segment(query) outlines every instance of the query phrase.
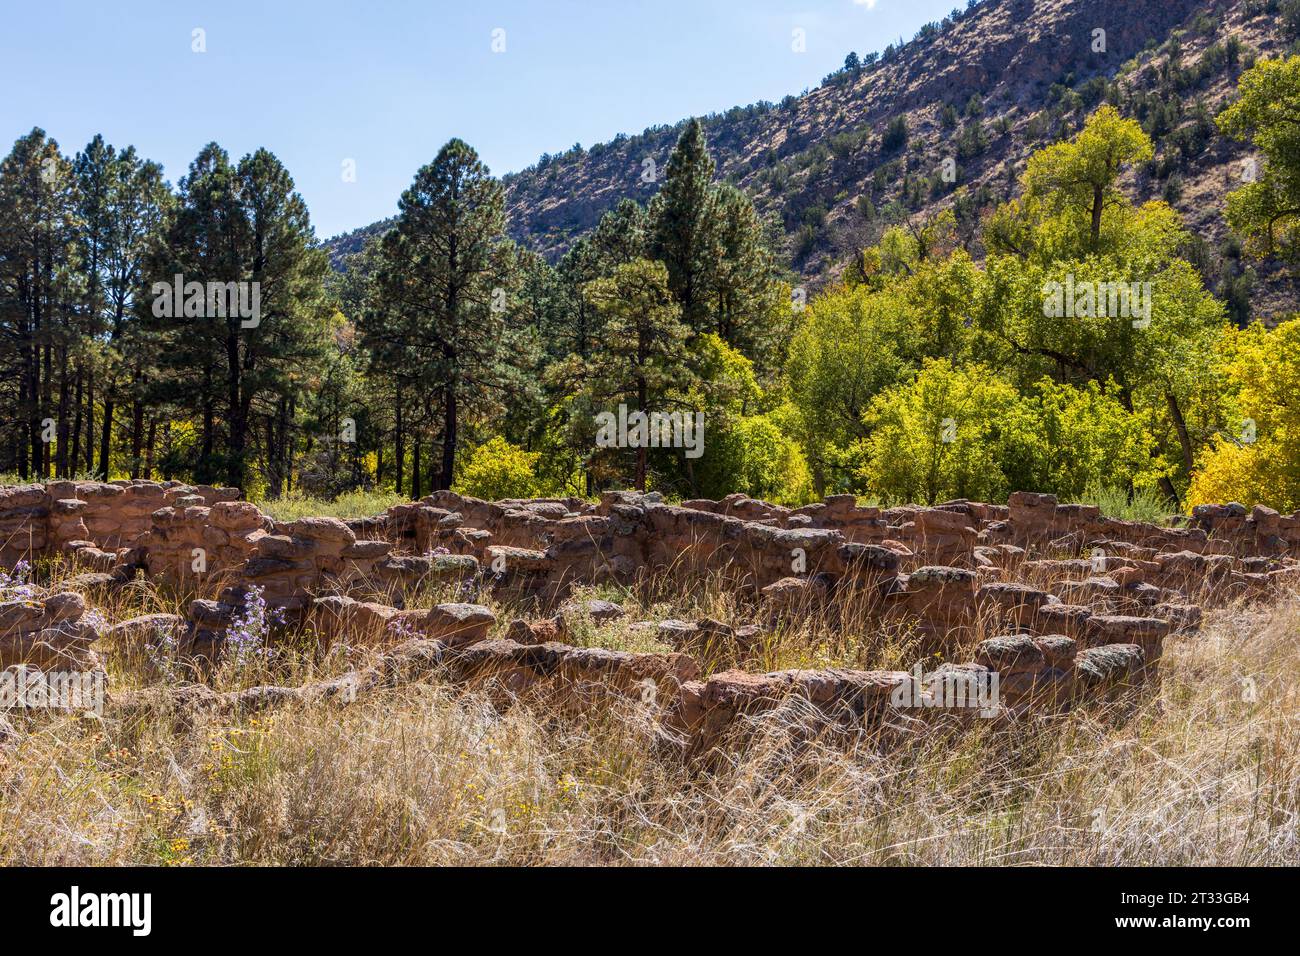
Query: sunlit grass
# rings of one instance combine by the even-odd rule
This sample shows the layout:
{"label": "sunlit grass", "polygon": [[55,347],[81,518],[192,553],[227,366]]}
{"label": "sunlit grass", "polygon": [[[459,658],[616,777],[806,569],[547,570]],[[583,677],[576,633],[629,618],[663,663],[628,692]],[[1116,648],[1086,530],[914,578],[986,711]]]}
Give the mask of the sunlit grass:
{"label": "sunlit grass", "polygon": [[[796,735],[790,713],[754,719],[749,737],[706,773],[683,761],[641,711],[599,710],[568,718],[433,680],[341,704],[294,705],[244,718],[203,717],[183,724],[160,712],[134,720],[10,715],[18,736],[0,747],[0,863],[11,864],[922,864],[1252,865],[1293,863],[1300,855],[1300,707],[1292,677],[1300,667],[1300,600],[1290,594],[1270,607],[1212,612],[1201,635],[1167,643],[1159,695],[1123,717],[1085,710],[1054,721],[921,730],[886,748],[868,732],[831,739]],[[648,636],[631,631],[632,619],[742,615],[734,595],[707,581],[695,588],[584,592],[620,600],[632,613],[623,622],[581,625],[574,643],[652,650]],[[814,622],[785,630],[749,669],[808,664],[906,662],[878,630],[833,635],[831,623]],[[341,643],[326,659],[314,660],[304,644],[272,664],[216,674],[217,689],[318,680],[363,662],[371,652]],[[148,611],[179,611],[187,599],[142,583],[100,596],[99,610],[112,621]],[[100,644],[114,693],[163,684],[130,648]],[[504,627],[518,610],[487,597]],[[48,566],[44,581],[54,587],[62,568]]]}
{"label": "sunlit grass", "polygon": [[1086,489],[1078,503],[1097,505],[1104,516],[1121,520],[1165,524],[1176,514],[1176,510],[1168,499],[1156,489],[1136,489],[1130,494],[1125,488],[1103,487],[1093,485]]}
{"label": "sunlit grass", "polygon": [[278,521],[291,521],[299,518],[316,516],[349,519],[373,516],[396,504],[410,500],[405,496],[390,491],[357,489],[332,499],[304,496],[294,493],[277,498],[257,501],[258,508]]}

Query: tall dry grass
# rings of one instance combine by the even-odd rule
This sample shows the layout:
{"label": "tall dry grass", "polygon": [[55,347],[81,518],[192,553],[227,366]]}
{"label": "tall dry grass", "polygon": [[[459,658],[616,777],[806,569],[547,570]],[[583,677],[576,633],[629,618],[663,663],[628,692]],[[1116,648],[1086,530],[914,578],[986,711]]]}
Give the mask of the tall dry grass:
{"label": "tall dry grass", "polygon": [[[872,735],[810,738],[792,733],[798,710],[756,718],[745,742],[708,769],[684,764],[639,707],[564,720],[523,706],[495,708],[482,696],[437,683],[409,686],[352,704],[293,707],[238,720],[202,718],[185,727],[159,714],[136,723],[51,714],[10,716],[18,736],[0,750],[0,864],[997,864],[1182,865],[1295,863],[1300,857],[1300,706],[1294,680],[1300,669],[1300,597],[1288,596],[1267,607],[1214,611],[1200,635],[1167,644],[1160,693],[1125,716],[1083,711],[1051,721],[907,733],[886,748]],[[905,663],[907,650],[870,633],[831,636],[814,625],[786,632],[750,666]],[[320,661],[305,646],[275,662],[217,674],[219,687],[302,682],[358,665],[368,652],[344,646]],[[674,603],[668,591],[613,594],[647,617],[739,614],[733,597],[705,584]],[[98,598],[108,619],[181,607],[186,597],[141,585]],[[113,687],[118,690],[163,682],[132,648],[105,648]],[[624,624],[579,627],[576,642],[653,649],[654,641]]]}

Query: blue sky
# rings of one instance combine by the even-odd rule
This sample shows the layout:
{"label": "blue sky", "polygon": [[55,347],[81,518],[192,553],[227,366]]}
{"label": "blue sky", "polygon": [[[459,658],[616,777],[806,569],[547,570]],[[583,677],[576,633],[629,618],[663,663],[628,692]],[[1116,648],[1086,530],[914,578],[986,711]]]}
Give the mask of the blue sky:
{"label": "blue sky", "polygon": [[[115,146],[134,144],[142,154],[162,163],[174,184],[203,145],[215,139],[236,157],[265,145],[285,163],[309,206],[319,236],[325,237],[389,216],[414,173],[452,135],[466,139],[498,175],[531,165],[543,152],[559,152],[686,117],[801,92],[841,65],[846,52],[880,50],[966,0],[523,0],[349,0],[307,2],[160,0],[42,0],[8,7],[0,41],[0,136],[4,151],[19,136],[40,125],[71,155],[99,131]],[[792,30],[806,31],[806,53],[792,52]],[[203,29],[207,52],[194,53],[193,30]],[[504,52],[493,53],[493,30],[504,30]],[[355,182],[344,182],[343,163],[355,161]]]}

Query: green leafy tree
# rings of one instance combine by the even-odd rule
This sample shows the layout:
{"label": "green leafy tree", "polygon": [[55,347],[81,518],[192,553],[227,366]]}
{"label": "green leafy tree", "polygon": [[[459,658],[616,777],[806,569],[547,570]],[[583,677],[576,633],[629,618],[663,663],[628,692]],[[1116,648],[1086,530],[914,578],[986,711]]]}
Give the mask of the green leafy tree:
{"label": "green leafy tree", "polygon": [[1176,500],[1199,449],[1217,427],[1221,412],[1211,358],[1223,323],[1222,305],[1205,289],[1196,270],[1179,255],[1189,238],[1175,212],[1164,202],[1133,203],[1117,184],[1124,165],[1150,157],[1151,145],[1141,128],[1102,106],[1075,137],[1032,155],[1023,179],[1024,195],[997,210],[986,235],[991,250],[975,322],[979,357],[1003,369],[1025,390],[1045,374],[1057,382],[1079,385],[1091,382],[1112,390],[1125,410],[1142,418],[1155,438],[1156,468],[1166,497]]}
{"label": "green leafy tree", "polygon": [[1257,62],[1239,81],[1239,98],[1216,119],[1219,127],[1225,134],[1250,142],[1262,155],[1262,165],[1249,158],[1241,171],[1246,182],[1228,197],[1228,219],[1234,230],[1245,238],[1250,249],[1260,255],[1279,254],[1294,264],[1300,263],[1300,55],[1281,59],[1268,59]]}
{"label": "green leafy tree", "polygon": [[1104,390],[1096,381],[1078,387],[1043,379],[1031,391],[1039,438],[1034,488],[1057,494],[1062,500],[1081,501],[1090,489],[1134,487],[1140,489],[1154,488],[1162,474],[1153,453],[1154,442],[1143,421],[1123,407],[1115,396],[1115,389]]}
{"label": "green leafy tree", "polygon": [[1294,400],[1300,387],[1300,319],[1291,318],[1270,330],[1259,324],[1229,334],[1221,352],[1226,388],[1233,412],[1228,424],[1201,452],[1188,498],[1189,505],[1235,501],[1251,506],[1263,503],[1287,514],[1300,508],[1300,404]]}
{"label": "green leafy tree", "polygon": [[1122,233],[1132,204],[1120,189],[1118,178],[1125,167],[1151,159],[1154,146],[1137,122],[1120,116],[1115,108],[1105,104],[1089,117],[1081,131],[1069,140],[1041,149],[1031,156],[1021,180],[1023,197],[1006,205],[990,224],[988,237],[993,250],[1051,258],[1114,252],[1115,239],[1105,231],[1108,210],[1119,212],[1109,218],[1113,233]]}
{"label": "green leafy tree", "polygon": [[901,231],[897,235],[907,251],[873,248],[858,262],[898,261],[888,274],[876,267],[865,281],[831,290],[812,302],[791,342],[786,368],[791,403],[800,413],[799,433],[821,492],[829,485],[850,490],[860,465],[854,456],[869,432],[863,417],[873,398],[885,389],[911,377],[928,357],[963,361],[969,354],[975,304],[981,295],[983,276],[963,251],[944,258],[920,258],[907,242],[912,233]]}
{"label": "green leafy tree", "polygon": [[932,503],[949,499],[1004,500],[1011,490],[1033,488],[1035,473],[1035,449],[1038,442],[1032,405],[1010,384],[1000,379],[992,369],[978,365],[956,366],[944,359],[928,361],[914,380],[882,392],[874,398],[864,416],[870,437],[864,441],[865,460],[860,473],[868,493],[890,501]]}

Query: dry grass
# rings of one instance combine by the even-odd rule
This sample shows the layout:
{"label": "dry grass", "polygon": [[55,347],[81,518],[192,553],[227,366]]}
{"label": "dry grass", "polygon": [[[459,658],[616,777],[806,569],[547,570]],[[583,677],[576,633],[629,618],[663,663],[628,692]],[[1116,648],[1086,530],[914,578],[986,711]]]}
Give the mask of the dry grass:
{"label": "dry grass", "polygon": [[[746,743],[708,771],[681,763],[642,711],[610,712],[564,721],[523,706],[495,709],[483,697],[438,684],[410,686],[343,707],[322,703],[233,721],[207,718],[181,729],[159,715],[136,724],[52,715],[16,717],[17,739],[0,751],[0,864],[1054,864],[1139,865],[1282,864],[1300,860],[1300,703],[1293,680],[1300,671],[1300,599],[1292,595],[1267,608],[1215,612],[1200,635],[1168,645],[1160,695],[1126,716],[1080,713],[1049,722],[916,734],[887,749],[871,736],[806,739],[790,733],[798,713],[782,712],[756,721]],[[833,638],[814,627],[784,633],[753,667],[851,662],[871,666],[907,657],[894,642],[866,635]],[[365,650],[342,648],[323,662],[293,652],[274,667],[221,672],[218,684],[293,683],[354,666]],[[732,597],[706,586],[674,603],[664,594],[613,594],[649,617],[738,616]],[[181,599],[144,585],[115,594],[101,609],[109,619],[180,607]],[[161,680],[126,648],[107,654],[114,688],[144,686]],[[580,643],[626,646],[634,634],[623,624],[579,628]]]}

